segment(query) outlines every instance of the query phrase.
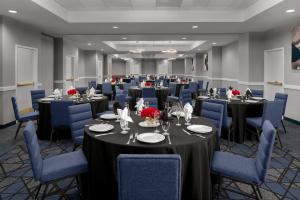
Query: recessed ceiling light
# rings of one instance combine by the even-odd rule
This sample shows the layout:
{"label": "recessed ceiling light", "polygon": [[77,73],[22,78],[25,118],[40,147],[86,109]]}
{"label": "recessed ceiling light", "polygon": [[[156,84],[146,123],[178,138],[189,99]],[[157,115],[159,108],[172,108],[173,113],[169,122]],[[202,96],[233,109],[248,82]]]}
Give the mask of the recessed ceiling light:
{"label": "recessed ceiling light", "polygon": [[177,53],[177,50],[175,49],[166,49],[168,50],[163,50],[162,53],[169,53],[174,54],[172,53]]}
{"label": "recessed ceiling light", "polygon": [[213,42],[212,45],[216,45],[218,43]]}
{"label": "recessed ceiling light", "polygon": [[86,44],[89,46],[90,46],[93,44],[91,43]]}
{"label": "recessed ceiling light", "polygon": [[104,51],[104,49],[100,49],[100,51]]}
{"label": "recessed ceiling light", "polygon": [[113,29],[118,29],[120,27],[117,26],[113,26]]}
{"label": "recessed ceiling light", "polygon": [[185,37],[180,38],[183,40],[184,40],[188,39]]}
{"label": "recessed ceiling light", "polygon": [[201,51],[200,47],[199,49],[196,50]]}
{"label": "recessed ceiling light", "polygon": [[291,13],[295,12],[295,9],[289,9],[285,11],[287,12],[285,13]]}
{"label": "recessed ceiling light", "polygon": [[192,27],[193,29],[197,29],[199,27],[197,25],[193,25]]}
{"label": "recessed ceiling light", "polygon": [[127,38],[125,37],[121,38],[124,40],[127,40]]}
{"label": "recessed ceiling light", "polygon": [[13,14],[17,14],[19,12],[15,10],[9,10],[8,12]]}

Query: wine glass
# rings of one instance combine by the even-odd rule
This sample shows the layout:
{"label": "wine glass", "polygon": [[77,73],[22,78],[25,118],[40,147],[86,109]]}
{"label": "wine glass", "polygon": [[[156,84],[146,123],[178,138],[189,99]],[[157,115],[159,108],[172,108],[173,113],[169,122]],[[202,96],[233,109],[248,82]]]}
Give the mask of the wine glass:
{"label": "wine glass", "polygon": [[181,114],[181,110],[179,106],[177,106],[176,109],[176,116],[178,120],[177,124],[175,125],[177,126],[181,126],[179,119],[180,119]]}
{"label": "wine glass", "polygon": [[126,126],[126,120],[122,119],[120,120],[120,124],[121,130],[122,128],[121,134],[127,134],[128,132],[126,129],[127,124]]}
{"label": "wine glass", "polygon": [[187,112],[185,112],[185,121],[187,122],[184,124],[188,126],[192,124],[190,122],[191,120],[191,114],[190,114]]}
{"label": "wine glass", "polygon": [[160,113],[158,110],[154,112],[154,116],[155,126],[156,127],[154,132],[157,133],[161,132],[160,131],[159,132],[158,127],[160,124],[158,120],[160,115]]}
{"label": "wine glass", "polygon": [[164,132],[163,135],[169,135],[168,131],[170,127],[170,121],[162,121],[161,124],[162,128]]}

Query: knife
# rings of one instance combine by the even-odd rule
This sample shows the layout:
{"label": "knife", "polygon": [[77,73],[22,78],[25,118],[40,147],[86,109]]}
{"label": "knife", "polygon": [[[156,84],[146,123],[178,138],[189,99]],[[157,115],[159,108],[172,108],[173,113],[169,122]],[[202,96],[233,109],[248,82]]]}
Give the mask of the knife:
{"label": "knife", "polygon": [[104,136],[107,135],[111,135],[115,133],[113,132],[108,132],[110,133],[99,134],[93,135],[96,137]]}
{"label": "knife", "polygon": [[204,139],[207,138],[203,136],[198,134],[192,134],[187,131],[184,129],[182,129],[183,131],[189,135],[192,135],[200,137]]}

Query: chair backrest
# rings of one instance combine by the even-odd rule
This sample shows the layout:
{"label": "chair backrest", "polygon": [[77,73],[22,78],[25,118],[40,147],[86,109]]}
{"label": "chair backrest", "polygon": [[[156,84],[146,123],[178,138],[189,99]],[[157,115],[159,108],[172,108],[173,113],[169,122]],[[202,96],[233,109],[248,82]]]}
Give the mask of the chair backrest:
{"label": "chair backrest", "polygon": [[255,97],[259,97],[263,98],[263,94],[264,94],[263,90],[261,90],[251,89],[252,96]]}
{"label": "chair backrest", "polygon": [[283,113],[284,103],[283,101],[279,100],[275,101],[266,101],[264,104],[263,114],[262,118],[262,122],[263,124],[265,120],[269,120],[275,128],[278,128],[280,125]]}
{"label": "chair backrest", "polygon": [[181,200],[181,157],[178,155],[167,154],[169,155],[159,154],[154,155],[148,154],[139,155],[131,154],[120,154],[117,159],[118,188],[119,192],[119,200],[131,200],[135,199],[152,200]]}
{"label": "chair backrest", "polygon": [[207,94],[209,83],[209,81],[206,81],[205,93],[206,92]]}
{"label": "chair backrest", "polygon": [[26,126],[23,133],[24,134],[25,142],[28,152],[31,163],[33,174],[36,181],[40,180],[41,174],[42,176],[43,164],[43,160],[40,151],[40,147],[38,141],[37,136],[34,125],[32,121],[29,121]]}
{"label": "chair backrest", "polygon": [[126,101],[126,95],[124,94],[116,94],[115,101],[119,103],[122,108],[124,108]]}
{"label": "chair backrest", "polygon": [[73,105],[73,101],[63,100],[59,101],[51,101],[51,120],[52,128],[57,128],[61,126],[69,126],[69,120],[68,107]]}
{"label": "chair backrest", "polygon": [[267,170],[268,170],[272,154],[274,144],[275,140],[276,132],[273,126],[270,121],[266,120],[263,124],[262,131],[262,133],[260,137],[260,140],[256,154],[256,158],[255,163],[258,176],[261,182],[264,182],[267,174]]}
{"label": "chair backrest", "polygon": [[223,105],[214,103],[207,102],[203,102],[202,105],[201,116],[206,118],[213,122],[217,128],[218,130],[218,139],[221,135],[222,124],[223,118]]}
{"label": "chair backrest", "polygon": [[20,118],[19,113],[16,97],[14,96],[12,96],[11,99],[14,112],[14,113],[16,120],[19,120],[19,116]]}
{"label": "chair backrest", "polygon": [[34,110],[38,110],[38,100],[44,98],[45,96],[45,90],[31,90],[31,94],[32,106]]}
{"label": "chair backrest", "polygon": [[191,90],[189,89],[182,89],[180,92],[180,100],[182,103],[182,105],[186,105],[184,104],[189,103],[192,105],[192,97]]}
{"label": "chair backrest", "polygon": [[223,127],[227,128],[229,127],[226,127],[228,118],[228,102],[226,100],[218,99],[205,99],[204,101],[212,103],[220,104],[223,105],[223,112],[222,127]]}
{"label": "chair backrest", "polygon": [[77,90],[79,94],[84,94],[88,88],[89,87],[76,87],[75,89]]}
{"label": "chair backrest", "polygon": [[226,88],[217,88],[217,89],[220,93],[221,98],[222,97],[226,96]]}
{"label": "chair backrest", "polygon": [[88,103],[84,104],[82,104],[70,106],[68,107],[69,119],[70,126],[72,138],[74,139],[78,137],[79,136],[83,136],[84,134],[84,129],[85,125],[89,123],[92,119],[92,116],[91,105]]}
{"label": "chair backrest", "polygon": [[142,91],[142,97],[145,98],[152,98],[156,97],[156,93],[155,88],[143,88]]}
{"label": "chair backrest", "polygon": [[172,96],[175,96],[176,93],[177,83],[174,83],[170,82],[169,84],[170,92]]}
{"label": "chair backrest", "polygon": [[203,80],[198,80],[198,87],[199,89],[203,89]]}
{"label": "chair backrest", "polygon": [[288,98],[288,94],[282,93],[275,93],[275,96],[274,101],[280,100],[284,102],[283,115],[285,114],[286,107]]}
{"label": "chair backrest", "polygon": [[147,77],[145,76],[139,76],[139,82],[141,82],[147,79]]}
{"label": "chair backrest", "polygon": [[163,86],[168,87],[170,82],[170,79],[163,79]]}
{"label": "chair backrest", "polygon": [[88,86],[90,90],[92,87],[95,89],[97,88],[97,84],[95,80],[88,82]]}
{"label": "chair backrest", "polygon": [[125,84],[123,84],[123,94],[128,95],[128,91],[131,85],[127,83]]}
{"label": "chair backrest", "polygon": [[112,87],[111,83],[105,82],[102,84],[102,93],[105,94],[112,94]]}
{"label": "chair backrest", "polygon": [[190,82],[189,84],[189,88],[192,93],[196,93],[198,90],[198,84],[195,82]]}

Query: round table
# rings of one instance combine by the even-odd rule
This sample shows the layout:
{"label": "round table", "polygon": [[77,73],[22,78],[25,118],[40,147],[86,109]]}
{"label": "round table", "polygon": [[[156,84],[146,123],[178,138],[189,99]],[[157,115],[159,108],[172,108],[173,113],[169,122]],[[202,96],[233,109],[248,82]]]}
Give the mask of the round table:
{"label": "round table", "polygon": [[[38,102],[39,110],[39,116],[37,134],[39,139],[44,140],[49,140],[50,138],[51,133],[52,129],[51,124],[51,102],[49,101],[40,101]],[[93,118],[97,118],[96,114],[108,110],[108,98],[104,96],[103,97],[102,99],[93,100],[89,100],[85,98],[79,101],[77,101],[66,96],[64,96],[63,99],[64,100],[74,100],[74,103],[75,104],[91,103],[91,107]],[[62,138],[70,138],[70,131],[69,129],[67,130],[61,130],[59,131],[63,133],[55,134],[58,135]]]}
{"label": "round table", "polygon": [[[83,145],[83,150],[87,158],[89,165],[88,173],[82,176],[82,188],[85,199],[103,199],[118,200],[118,192],[116,162],[118,154],[180,154],[182,162],[182,200],[200,199],[207,200],[212,199],[212,193],[210,168],[210,164],[215,150],[219,150],[216,137],[216,130],[213,124],[202,118],[192,118],[192,124],[205,124],[213,127],[212,133],[202,134],[206,137],[205,139],[192,135],[188,135],[181,130],[186,128],[183,118],[181,121],[182,127],[174,126],[177,119],[172,122],[169,132],[172,145],[168,144],[168,139],[156,144],[148,144],[137,141],[128,145],[126,144],[130,134],[120,134],[120,124],[114,121],[109,121],[110,124],[114,125],[113,135],[97,136],[86,127]],[[130,129],[129,133],[134,133],[153,132],[155,128],[144,128],[139,126],[138,123],[144,120],[135,115],[132,115],[134,122],[129,125]],[[95,121],[92,123],[99,123],[99,121]]]}
{"label": "round table", "polygon": [[[165,105],[165,103],[167,100],[168,94],[169,96],[170,91],[168,87],[157,87],[155,88],[156,92],[156,95],[158,103],[158,108],[159,110],[163,110]],[[135,106],[137,99],[142,97],[142,88],[136,86],[132,86],[134,87],[129,88],[128,93],[128,95],[132,97],[131,103],[131,108],[133,108]]]}
{"label": "round table", "polygon": [[[233,135],[235,135],[235,139],[234,137],[235,142],[240,143],[244,143],[246,135],[246,118],[249,117],[260,117],[262,116],[264,101],[259,101],[256,103],[252,103],[244,102],[240,100],[230,100],[232,101],[228,101],[228,116],[232,117]],[[195,103],[194,114],[200,116],[201,114],[202,101],[206,99],[199,98],[197,98]]]}

